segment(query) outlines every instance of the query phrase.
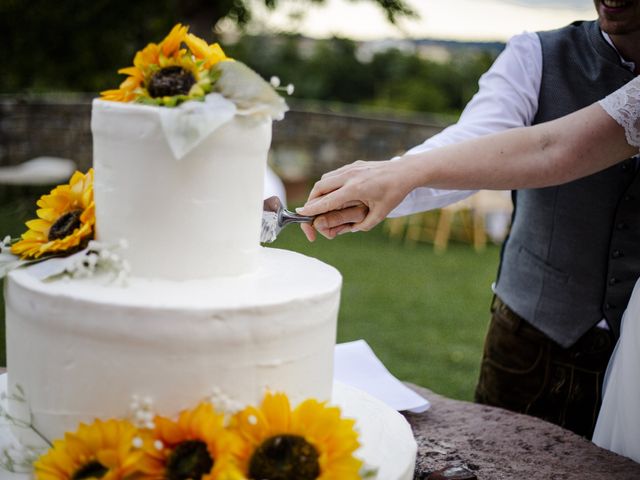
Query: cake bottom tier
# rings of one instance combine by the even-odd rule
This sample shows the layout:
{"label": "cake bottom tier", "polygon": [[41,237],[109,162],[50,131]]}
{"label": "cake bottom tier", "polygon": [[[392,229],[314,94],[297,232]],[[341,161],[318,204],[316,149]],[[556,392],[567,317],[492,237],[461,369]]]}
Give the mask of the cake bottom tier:
{"label": "cake bottom tier", "polygon": [[[353,387],[335,381],[331,403],[340,407],[343,416],[355,419],[361,445],[356,455],[363,460],[367,466],[377,470],[376,480],[413,480],[417,448],[410,426],[403,416],[380,401],[366,393]],[[0,419],[0,451],[19,451],[23,445],[34,446],[36,451],[48,448],[31,429],[25,428],[9,428],[8,424]],[[25,467],[22,472],[14,473],[4,470],[0,467],[0,477],[4,480],[30,480],[32,477]],[[6,379],[7,375],[0,376],[0,394],[5,394],[7,387]],[[16,439],[16,430],[23,430],[19,436],[24,439],[22,446]],[[4,400],[1,400],[0,406],[4,407]]]}
{"label": "cake bottom tier", "polygon": [[128,416],[133,397],[149,400],[155,413],[172,416],[207,399],[232,409],[260,402],[266,390],[286,392],[294,404],[308,397],[327,401],[331,395],[333,372],[333,357],[341,280],[340,274],[330,266],[293,252],[262,248],[259,257],[259,267],[254,273],[236,277],[178,282],[131,278],[125,286],[110,285],[103,277],[42,282],[30,275],[28,268],[12,271],[5,285],[9,413],[24,422],[28,422],[47,439],[61,438],[66,431],[75,431],[79,422],[90,422],[96,418],[122,418]]}

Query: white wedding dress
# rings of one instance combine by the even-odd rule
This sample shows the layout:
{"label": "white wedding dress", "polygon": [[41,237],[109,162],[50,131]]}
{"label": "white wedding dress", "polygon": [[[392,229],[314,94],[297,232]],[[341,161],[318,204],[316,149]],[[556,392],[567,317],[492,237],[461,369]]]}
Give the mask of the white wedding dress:
{"label": "white wedding dress", "polygon": [[[620,337],[609,363],[605,379],[602,407],[599,414],[593,438],[593,442],[602,447],[640,462],[640,279],[636,284],[622,319]],[[601,106],[625,129],[626,138],[630,145],[640,148],[640,76],[636,78],[600,102]]]}

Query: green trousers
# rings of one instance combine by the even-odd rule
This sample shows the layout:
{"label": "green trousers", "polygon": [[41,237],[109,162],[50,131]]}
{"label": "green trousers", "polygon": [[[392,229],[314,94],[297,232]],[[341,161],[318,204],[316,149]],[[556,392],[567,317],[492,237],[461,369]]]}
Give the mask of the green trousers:
{"label": "green trousers", "polygon": [[597,327],[592,328],[571,347],[563,348],[517,315],[496,296],[492,304],[492,316],[485,342],[484,351],[475,398],[476,402],[535,416],[556,424],[588,438],[592,436],[601,402],[602,384],[608,361],[613,350],[614,342],[610,331]]}

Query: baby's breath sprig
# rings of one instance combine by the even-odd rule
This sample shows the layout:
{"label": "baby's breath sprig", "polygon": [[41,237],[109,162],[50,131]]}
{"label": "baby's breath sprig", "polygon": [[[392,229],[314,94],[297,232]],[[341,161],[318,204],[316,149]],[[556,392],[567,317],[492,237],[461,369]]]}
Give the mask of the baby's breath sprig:
{"label": "baby's breath sprig", "polygon": [[295,89],[294,85],[290,83],[289,84],[285,86],[281,86],[281,82],[280,78],[276,76],[272,76],[270,79],[270,83],[275,90],[285,92],[290,96],[294,93]]}
{"label": "baby's breath sprig", "polygon": [[11,245],[19,240],[18,238],[13,238],[9,235],[6,235],[0,243],[0,253],[4,252],[6,247],[11,247]]}

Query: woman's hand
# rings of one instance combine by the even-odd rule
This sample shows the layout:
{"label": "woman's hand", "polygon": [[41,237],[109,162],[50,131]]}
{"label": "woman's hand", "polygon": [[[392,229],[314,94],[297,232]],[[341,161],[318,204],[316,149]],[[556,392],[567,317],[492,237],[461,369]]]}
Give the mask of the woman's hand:
{"label": "woman's hand", "polygon": [[382,221],[414,187],[405,163],[397,161],[356,161],[324,175],[314,186],[305,205],[296,212],[304,215],[317,216],[312,226],[303,224],[302,228],[310,242],[315,239],[315,229],[327,238],[333,238],[337,235],[349,231],[368,231]]}

